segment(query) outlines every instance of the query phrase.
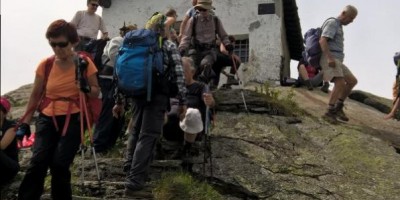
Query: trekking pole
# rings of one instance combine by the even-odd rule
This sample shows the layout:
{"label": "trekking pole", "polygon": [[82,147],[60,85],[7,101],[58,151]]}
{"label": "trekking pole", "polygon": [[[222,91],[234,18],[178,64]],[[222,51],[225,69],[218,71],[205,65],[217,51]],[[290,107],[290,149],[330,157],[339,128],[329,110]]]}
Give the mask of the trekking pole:
{"label": "trekking pole", "polygon": [[[209,128],[210,130],[209,124],[210,126],[210,110],[209,106],[206,106],[205,119],[205,129],[204,134],[205,132],[204,148],[205,150],[203,154],[203,174],[205,177],[205,164],[207,160],[207,154],[206,156],[207,150],[209,150],[210,158],[209,157],[210,163],[210,176],[213,177],[213,168],[212,159],[211,146],[210,133]],[[206,92],[209,93],[209,82],[206,86]]]}
{"label": "trekking pole", "polygon": [[85,114],[87,126],[89,134],[89,138],[91,146],[91,147],[93,154],[95,165],[97,176],[97,178],[100,184],[100,175],[99,171],[98,166],[95,149],[93,143],[92,131],[89,117],[88,112],[86,101],[86,95],[82,92],[80,92],[80,96],[83,102],[82,103],[84,104],[81,104],[83,108]]}
{"label": "trekking pole", "polygon": [[[84,151],[85,147],[84,142],[85,142],[84,133],[84,112],[81,108],[80,110],[80,121],[81,139],[81,143],[80,147],[82,159],[81,164],[81,171],[82,169],[81,177],[81,181],[83,187],[84,185]],[[83,105],[83,99],[81,97],[81,91],[80,94],[79,98],[80,104],[78,105]]]}
{"label": "trekking pole", "polygon": [[249,114],[249,113],[246,102],[243,90],[243,84],[239,77],[238,72],[236,65],[236,63],[233,55],[232,53],[231,58],[232,58],[233,66],[235,70],[235,74],[238,80],[240,88],[241,94],[245,109],[247,114]]}

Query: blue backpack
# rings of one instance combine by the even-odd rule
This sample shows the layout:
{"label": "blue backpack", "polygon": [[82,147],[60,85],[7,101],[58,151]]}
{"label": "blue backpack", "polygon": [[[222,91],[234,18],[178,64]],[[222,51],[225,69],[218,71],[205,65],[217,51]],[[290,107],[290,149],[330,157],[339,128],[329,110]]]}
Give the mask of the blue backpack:
{"label": "blue backpack", "polygon": [[303,56],[305,60],[306,61],[312,66],[316,68],[320,68],[320,64],[319,64],[322,53],[322,51],[319,42],[322,33],[322,29],[323,29],[326,22],[330,19],[336,19],[334,18],[328,18],[323,24],[321,27],[316,28],[312,28],[307,31],[304,36],[305,51],[303,52]]}
{"label": "blue backpack", "polygon": [[162,50],[158,40],[159,38],[159,34],[151,30],[146,29],[132,30],[126,34],[122,45],[119,51],[118,57],[116,60],[115,69],[115,73],[118,89],[120,91],[129,97],[138,97],[147,95],[147,100],[151,101],[151,93],[153,81],[153,77],[156,75],[158,76],[163,74],[164,70]]}

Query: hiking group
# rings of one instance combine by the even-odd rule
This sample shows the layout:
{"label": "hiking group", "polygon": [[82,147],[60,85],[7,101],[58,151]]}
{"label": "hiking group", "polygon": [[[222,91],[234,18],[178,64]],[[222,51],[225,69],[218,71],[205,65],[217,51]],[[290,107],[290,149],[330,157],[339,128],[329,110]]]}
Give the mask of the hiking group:
{"label": "hiking group", "polygon": [[[177,19],[176,11],[170,8],[163,13],[157,12],[149,18],[144,28],[139,28],[135,25],[122,25],[119,36],[109,39],[105,24],[101,17],[95,13],[99,5],[98,0],[87,0],[87,10],[77,12],[70,23],[61,19],[50,23],[45,35],[55,55],[41,61],[37,67],[33,88],[24,116],[17,122],[5,118],[5,114],[9,113],[11,105],[6,98],[1,97],[1,116],[0,187],[10,182],[19,170],[16,141],[30,134],[30,124],[37,110],[39,114],[35,121],[35,142],[32,149],[33,154],[19,189],[18,199],[40,199],[44,189],[45,178],[49,168],[51,176],[51,198],[56,199],[72,199],[71,178],[70,167],[76,154],[85,152],[85,134],[89,134],[91,150],[96,163],[96,157],[109,151],[113,148],[118,138],[123,132],[127,108],[132,112],[126,131],[128,138],[124,163],[122,167],[125,174],[125,197],[146,197],[150,194],[145,192],[150,165],[154,158],[161,138],[179,143],[173,158],[182,160],[182,166],[190,171],[194,157],[199,155],[199,151],[208,148],[200,145],[205,143],[213,116],[213,108],[216,103],[211,91],[216,89],[219,83],[219,73],[227,75],[228,85],[240,83],[237,71],[241,62],[239,57],[233,53],[235,38],[227,34],[221,21],[213,11],[212,0],[192,0],[192,6],[186,13],[178,33],[172,28]],[[320,31],[318,42],[320,49],[317,65],[310,61],[310,52],[305,51],[304,56],[298,67],[302,83],[310,89],[323,85],[323,91],[328,92],[329,82],[334,84],[329,101],[328,109],[323,118],[335,123],[337,119],[349,121],[343,111],[344,101],[358,81],[344,64],[343,33],[342,26],[350,24],[357,15],[357,8],[347,5],[338,17],[326,20]],[[223,68],[228,66],[232,67],[228,74]],[[102,34],[101,39],[97,40],[97,35],[100,30]],[[391,118],[395,114],[390,114],[386,117]],[[94,123],[93,137],[91,129]],[[398,109],[398,97],[396,103]]]}

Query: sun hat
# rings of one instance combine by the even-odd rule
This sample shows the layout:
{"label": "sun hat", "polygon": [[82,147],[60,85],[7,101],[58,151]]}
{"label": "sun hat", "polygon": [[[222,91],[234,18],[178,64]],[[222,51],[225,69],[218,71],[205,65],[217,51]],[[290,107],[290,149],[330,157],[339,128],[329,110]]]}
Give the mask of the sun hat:
{"label": "sun hat", "polygon": [[185,118],[180,122],[180,127],[184,132],[192,134],[196,134],[202,131],[203,129],[203,124],[200,111],[198,109],[192,108],[188,108],[186,112]]}
{"label": "sun hat", "polygon": [[215,8],[212,5],[212,0],[198,0],[196,6],[195,4],[195,9],[204,8],[202,9],[210,10]]}
{"label": "sun hat", "polygon": [[10,111],[11,107],[11,105],[9,101],[4,97],[0,97],[0,103],[3,110],[4,107],[4,111],[7,113]]}

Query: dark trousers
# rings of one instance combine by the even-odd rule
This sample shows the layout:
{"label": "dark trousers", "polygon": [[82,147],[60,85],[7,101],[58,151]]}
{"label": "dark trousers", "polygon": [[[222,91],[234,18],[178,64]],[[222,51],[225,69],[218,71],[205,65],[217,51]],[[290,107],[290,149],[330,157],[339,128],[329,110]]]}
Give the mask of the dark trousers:
{"label": "dark trousers", "polygon": [[238,70],[241,63],[240,62],[236,62],[236,70],[233,64],[232,56],[226,55],[219,52],[217,54],[217,59],[213,66],[213,69],[216,75],[214,79],[213,80],[214,85],[218,86],[220,77],[220,74],[225,67],[229,66],[231,67],[230,72],[230,74],[235,74],[237,69]]}
{"label": "dark trousers", "polygon": [[[40,114],[36,122],[36,131],[35,142],[33,146],[33,154],[30,163],[20,187],[18,197],[19,200],[39,200],[43,192],[44,187],[44,183],[48,168],[50,168],[50,172],[52,177],[51,182],[51,191],[52,199],[63,200],[68,200],[72,199],[70,166],[80,145],[80,129],[79,114],[72,114],[65,137],[61,135],[62,129],[57,132],[51,117]],[[61,116],[57,116],[56,119],[59,127],[64,127],[65,115]]]}
{"label": "dark trousers", "polygon": [[[212,48],[207,50],[201,49],[190,50],[189,52],[190,55],[194,62],[196,70],[194,77],[195,80],[203,81],[204,82],[203,80],[199,80],[198,78],[200,74],[205,73],[207,79],[209,79],[213,76],[215,76],[214,71],[213,73],[212,68],[217,59],[217,50],[214,48]],[[190,52],[192,52],[194,53],[190,53]]]}
{"label": "dark trousers", "polygon": [[126,157],[126,161],[123,168],[128,171],[126,187],[132,190],[139,190],[143,188],[147,177],[147,174],[151,164],[156,144],[161,135],[163,126],[164,118],[168,102],[168,97],[164,95],[154,95],[151,101],[147,103],[146,98],[140,99],[133,99],[133,111],[132,116],[134,125],[132,135],[129,136]]}
{"label": "dark trousers", "polygon": [[1,150],[0,151],[0,188],[6,184],[14,178],[20,169],[18,161],[11,158],[5,153]]}
{"label": "dark trousers", "polygon": [[103,96],[102,99],[102,108],[99,119],[95,127],[94,138],[94,145],[96,152],[103,152],[107,151],[114,146],[118,138],[121,134],[122,129],[124,124],[124,117],[117,118],[113,117],[112,112],[113,107],[115,103],[113,96],[113,84],[111,79],[99,78],[99,82]]}

